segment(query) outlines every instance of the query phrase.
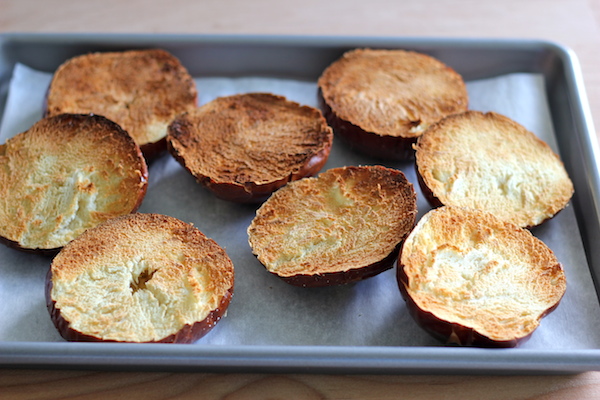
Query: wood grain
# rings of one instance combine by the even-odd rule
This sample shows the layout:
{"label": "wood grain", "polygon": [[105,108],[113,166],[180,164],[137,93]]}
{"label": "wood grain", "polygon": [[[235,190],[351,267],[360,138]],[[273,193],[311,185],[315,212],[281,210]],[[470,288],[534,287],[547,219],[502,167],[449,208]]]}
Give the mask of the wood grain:
{"label": "wood grain", "polygon": [[[168,1],[114,0],[95,1],[77,0],[0,0],[0,32],[124,32],[338,35],[530,38],[550,40],[572,48],[580,60],[593,118],[600,124],[600,0],[461,0],[400,1],[376,0],[333,0],[329,1],[305,0],[301,2],[270,0],[172,0]],[[0,399],[17,399],[97,398],[152,399],[255,399],[259,398],[290,399],[470,399],[600,399],[600,372],[553,376],[462,376],[414,375],[384,376],[223,374],[2,369],[0,373]]]}
{"label": "wood grain", "polygon": [[234,400],[249,399],[357,399],[395,399],[402,398],[435,400],[524,399],[533,400],[576,399],[583,400],[600,398],[600,374],[592,372],[571,376],[439,376],[420,375],[382,376],[306,375],[219,374],[180,373],[100,372],[7,370],[0,373],[0,398],[15,399],[54,399],[58,398],[99,399],[121,398],[126,399],[192,399],[201,398],[205,400],[220,399]]}

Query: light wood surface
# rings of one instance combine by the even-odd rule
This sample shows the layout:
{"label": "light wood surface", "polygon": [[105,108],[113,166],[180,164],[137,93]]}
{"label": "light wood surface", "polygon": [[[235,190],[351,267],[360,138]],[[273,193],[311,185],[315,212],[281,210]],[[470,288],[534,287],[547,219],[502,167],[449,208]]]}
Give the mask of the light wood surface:
{"label": "light wood surface", "polygon": [[[0,32],[100,32],[268,34],[396,36],[529,38],[550,40],[572,48],[580,60],[590,106],[597,127],[600,123],[600,0],[469,0],[461,1],[439,0],[420,1],[358,0],[303,1],[255,0],[172,0],[168,1],[114,0],[97,1],[77,0],[0,0]],[[0,369],[0,399],[93,398],[161,399],[166,398],[239,399],[269,398],[294,399],[533,399],[600,399],[600,372],[555,376],[443,376],[413,375],[379,376],[233,374],[39,370]]]}

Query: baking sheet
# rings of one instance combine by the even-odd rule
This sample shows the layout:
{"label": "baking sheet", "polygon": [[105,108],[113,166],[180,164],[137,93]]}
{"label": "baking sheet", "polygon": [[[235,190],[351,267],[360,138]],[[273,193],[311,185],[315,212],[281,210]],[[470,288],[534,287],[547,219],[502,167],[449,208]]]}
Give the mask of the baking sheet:
{"label": "baking sheet", "polygon": [[[160,212],[191,222],[224,247],[234,263],[236,271],[236,291],[226,317],[206,336],[198,341],[190,353],[197,357],[202,352],[234,350],[243,353],[250,350],[249,359],[256,365],[260,356],[290,354],[279,362],[298,366],[315,364],[316,358],[298,360],[295,348],[317,346],[323,354],[350,349],[349,357],[382,357],[380,347],[394,351],[411,348],[444,358],[450,351],[420,329],[408,315],[397,288],[394,269],[362,282],[339,287],[309,289],[293,287],[268,274],[252,254],[247,243],[246,228],[254,215],[255,207],[231,203],[217,199],[200,185],[169,156],[165,155],[150,166],[149,190],[139,212]],[[574,208],[572,204],[554,219],[532,232],[553,249],[566,270],[568,285],[567,292],[559,307],[545,319],[530,340],[518,347],[516,354],[529,354],[532,359],[551,351],[549,369],[561,369],[558,365],[565,355],[590,356],[585,350],[600,348],[600,310]],[[30,357],[51,350],[46,344],[53,343],[62,349],[63,342],[50,321],[43,296],[43,282],[51,259],[2,247],[0,251],[0,330],[0,342],[28,352]],[[521,123],[559,151],[548,101],[545,77],[538,73],[509,73],[486,79],[471,79],[467,82],[471,109],[501,112]],[[51,73],[37,71],[18,63],[14,68],[0,132],[0,142],[25,129],[41,117],[43,98]],[[263,76],[221,77],[198,76],[196,80],[202,104],[218,96],[251,91],[266,91],[284,95],[303,104],[316,106],[316,83],[312,80],[277,79]],[[345,165],[378,164],[383,162],[356,154],[336,141],[329,160],[324,169]],[[382,163],[401,169],[416,188],[420,216],[429,209],[418,187],[412,163]],[[166,347],[155,347],[162,357],[179,357],[180,346]],[[456,349],[472,359],[467,368],[475,367],[480,350]],[[126,361],[115,355],[114,364],[133,362],[128,354]],[[484,359],[494,364],[494,356],[483,355]],[[69,349],[80,349],[80,344],[71,343]],[[417,357],[417,367],[427,363]],[[114,351],[113,346],[105,346],[106,351]],[[439,349],[444,353],[430,353]],[[175,364],[186,362],[171,360]]]}

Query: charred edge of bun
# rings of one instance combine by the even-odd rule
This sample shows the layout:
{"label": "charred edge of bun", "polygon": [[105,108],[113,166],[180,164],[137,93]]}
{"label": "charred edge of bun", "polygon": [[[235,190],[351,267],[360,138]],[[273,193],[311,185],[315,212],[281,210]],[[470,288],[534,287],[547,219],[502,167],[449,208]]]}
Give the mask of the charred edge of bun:
{"label": "charred edge of bun", "polygon": [[432,208],[436,208],[440,207],[444,205],[435,195],[433,192],[425,182],[422,176],[419,171],[417,163],[415,161],[414,165],[415,173],[418,185],[424,197]]}
{"label": "charred edge of bun", "polygon": [[24,247],[19,243],[2,236],[0,236],[0,243],[12,249],[20,251],[25,253],[36,254],[44,256],[49,256],[51,257],[56,255],[63,247],[47,248],[30,248]]}
{"label": "charred edge of bun", "polygon": [[139,146],[142,154],[148,163],[151,163],[159,158],[167,152],[167,144],[166,137],[164,137],[155,142],[144,143]]}
{"label": "charred edge of bun", "polygon": [[307,287],[321,287],[343,285],[358,282],[370,278],[390,269],[393,267],[399,255],[400,244],[386,258],[367,266],[338,272],[318,274],[312,275],[300,274],[292,276],[281,276],[273,272],[270,273],[287,283],[294,286]]}
{"label": "charred edge of bun", "polygon": [[320,89],[318,90],[318,98],[319,106],[328,123],[332,128],[335,134],[349,147],[361,153],[381,160],[400,161],[410,160],[414,158],[413,144],[417,141],[418,137],[407,137],[383,135],[366,131],[356,125],[337,116],[326,102]]}

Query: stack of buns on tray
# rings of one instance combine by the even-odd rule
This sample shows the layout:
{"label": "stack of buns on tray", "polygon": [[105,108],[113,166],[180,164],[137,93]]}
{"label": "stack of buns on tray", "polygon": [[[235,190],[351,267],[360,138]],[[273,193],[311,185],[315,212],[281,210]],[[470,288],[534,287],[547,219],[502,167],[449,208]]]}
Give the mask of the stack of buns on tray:
{"label": "stack of buns on tray", "polygon": [[[460,74],[434,57],[419,52],[396,49],[356,49],[348,51],[325,68],[317,82],[319,109],[296,103],[274,93],[243,93],[217,98],[198,107],[196,83],[178,59],[164,50],[148,49],[85,54],[68,59],[55,72],[48,91],[45,118],[0,146],[0,239],[12,248],[53,254],[45,288],[49,315],[62,336],[69,340],[191,343],[204,336],[224,316],[234,293],[234,264],[222,247],[191,224],[167,215],[136,212],[147,192],[149,164],[167,152],[208,191],[227,202],[255,204],[257,211],[247,229],[249,248],[267,272],[294,286],[323,287],[359,282],[396,266],[399,291],[411,315],[427,331],[445,343],[481,346],[514,346],[532,335],[544,316],[557,307],[567,288],[564,270],[552,251],[529,231],[568,206],[574,187],[559,157],[533,133],[499,113],[469,110],[467,88]],[[334,134],[341,145],[379,160],[373,165],[349,165],[322,171],[333,147]],[[417,192],[402,171],[389,165],[400,160],[414,162],[418,186],[433,208],[418,219]]]}

